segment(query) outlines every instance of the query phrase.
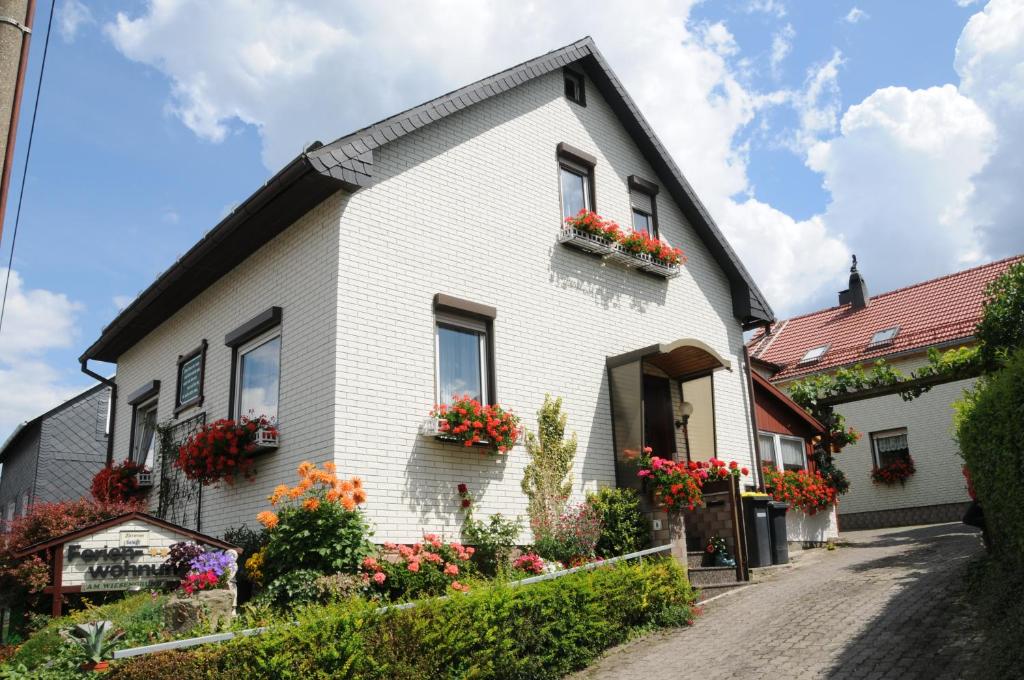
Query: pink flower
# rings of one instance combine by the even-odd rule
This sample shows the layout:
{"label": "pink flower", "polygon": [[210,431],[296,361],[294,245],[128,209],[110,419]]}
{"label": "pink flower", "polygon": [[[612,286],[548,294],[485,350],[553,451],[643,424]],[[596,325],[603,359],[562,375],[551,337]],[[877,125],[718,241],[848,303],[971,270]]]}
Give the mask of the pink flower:
{"label": "pink flower", "polygon": [[414,572],[418,572],[420,569],[420,564],[418,560],[413,560],[408,563],[407,567],[409,571]]}
{"label": "pink flower", "polygon": [[379,585],[384,583],[386,579],[386,575],[382,572],[376,572],[373,577],[374,582]]}
{"label": "pink flower", "polygon": [[457,565],[451,563],[447,563],[444,569],[444,575],[454,576],[458,575],[459,569]]}

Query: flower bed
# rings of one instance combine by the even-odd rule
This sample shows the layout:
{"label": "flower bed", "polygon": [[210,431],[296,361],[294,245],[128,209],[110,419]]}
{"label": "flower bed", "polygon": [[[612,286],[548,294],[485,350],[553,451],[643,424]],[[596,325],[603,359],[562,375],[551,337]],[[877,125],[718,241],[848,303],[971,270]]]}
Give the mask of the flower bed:
{"label": "flower bed", "polygon": [[518,416],[498,405],[484,405],[467,395],[454,398],[452,405],[438,404],[431,412],[431,418],[437,422],[437,436],[463,443],[467,448],[477,444],[484,446],[499,454],[506,454],[518,441],[522,433]]}
{"label": "flower bed", "polygon": [[801,509],[810,516],[836,502],[837,492],[823,476],[816,472],[812,473],[805,470],[780,472],[775,468],[765,466],[763,470],[765,489],[776,501],[787,502],[791,507]]}
{"label": "flower bed", "polygon": [[224,481],[231,485],[239,476],[254,477],[255,471],[252,454],[271,443],[276,446],[277,431],[273,424],[264,416],[252,419],[244,418],[239,420],[223,419],[204,425],[180,447],[175,464],[187,478],[205,485]]}
{"label": "flower bed", "polygon": [[872,481],[877,484],[883,484],[892,486],[898,483],[903,486],[906,482],[916,471],[915,465],[912,457],[908,453],[904,459],[895,461],[883,466],[873,466],[871,473]]}
{"label": "flower bed", "polygon": [[684,507],[691,510],[703,505],[703,487],[706,482],[721,481],[748,475],[749,471],[746,467],[742,467],[735,461],[727,462],[714,458],[704,461],[677,462],[650,455],[651,451],[650,447],[645,447],[639,461],[640,469],[637,473],[639,477],[649,480],[653,488],[655,498],[670,509],[680,509]]}
{"label": "flower bed", "polygon": [[670,559],[610,566],[526,586],[511,588],[497,584],[441,600],[426,601],[413,608],[375,612],[375,604],[352,600],[329,606],[314,606],[299,612],[297,624],[290,618],[272,624],[268,632],[194,649],[160,653],[119,662],[109,676],[113,680],[206,678],[298,680],[319,677],[461,678],[466,677],[560,677],[587,666],[609,647],[629,639],[637,630],[691,624],[694,594],[687,583],[684,569]]}
{"label": "flower bed", "polygon": [[384,544],[385,551],[397,552],[397,558],[391,559],[386,555],[378,557],[367,557],[362,561],[362,579],[371,589],[384,595],[389,599],[410,598],[443,594],[450,588],[456,591],[468,591],[468,586],[459,581],[472,573],[473,569],[470,560],[475,548],[463,546],[457,542],[445,543],[435,534],[426,534],[422,542],[411,545]]}
{"label": "flower bed", "polygon": [[605,219],[591,211],[582,210],[577,215],[566,218],[559,238],[560,242],[585,251],[607,256],[628,268],[638,268],[668,278],[678,275],[680,265],[686,261],[682,249],[674,248],[660,239],[654,238],[645,232],[631,230],[625,233],[617,223]]}

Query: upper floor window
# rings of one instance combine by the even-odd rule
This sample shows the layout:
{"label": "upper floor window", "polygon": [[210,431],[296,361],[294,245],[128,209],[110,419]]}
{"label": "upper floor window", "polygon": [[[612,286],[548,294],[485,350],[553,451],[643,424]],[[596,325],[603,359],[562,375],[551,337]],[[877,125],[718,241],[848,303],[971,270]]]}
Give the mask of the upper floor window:
{"label": "upper floor window", "polygon": [[868,345],[869,350],[871,348],[887,345],[892,343],[899,331],[899,327],[898,326],[877,331],[872,337],[872,338]]}
{"label": "upper floor window", "polygon": [[593,210],[589,200],[590,192],[590,181],[589,174],[574,166],[563,163],[560,167],[560,174],[562,205],[562,211],[563,217],[570,217],[576,215],[582,210]]}
{"label": "upper floor window", "polygon": [[131,458],[134,462],[142,464],[151,469],[155,461],[157,442],[156,432],[157,428],[157,412],[158,402],[156,398],[134,406],[132,447]]}
{"label": "upper floor window", "polygon": [[640,232],[644,232],[655,238],[659,237],[656,203],[656,198],[659,188],[655,183],[644,179],[636,175],[629,175],[628,182],[632,212],[633,230]]}
{"label": "upper floor window", "polygon": [[759,432],[759,447],[762,464],[770,465],[780,470],[803,470],[807,469],[806,443],[802,438],[767,432]]}
{"label": "upper floor window", "polygon": [[876,466],[883,467],[896,462],[905,461],[910,456],[907,430],[905,427],[896,429],[872,433],[871,437],[874,460]]}
{"label": "upper floor window", "polygon": [[811,363],[820,360],[828,350],[829,345],[823,345],[809,349],[803,356],[798,363],[801,364]]}
{"label": "upper floor window", "polygon": [[258,418],[265,417],[273,421],[277,421],[279,401],[281,335],[279,327],[238,347],[235,372],[237,401],[236,417]]}
{"label": "upper floor window", "polygon": [[203,386],[205,374],[205,360],[207,341],[204,339],[198,348],[189,353],[178,358],[177,371],[177,381],[175,405],[175,415],[188,408],[201,405],[203,401]]}
{"label": "upper floor window", "polygon": [[564,92],[567,99],[582,106],[586,106],[585,89],[585,80],[583,74],[570,69],[563,69],[564,87]]}

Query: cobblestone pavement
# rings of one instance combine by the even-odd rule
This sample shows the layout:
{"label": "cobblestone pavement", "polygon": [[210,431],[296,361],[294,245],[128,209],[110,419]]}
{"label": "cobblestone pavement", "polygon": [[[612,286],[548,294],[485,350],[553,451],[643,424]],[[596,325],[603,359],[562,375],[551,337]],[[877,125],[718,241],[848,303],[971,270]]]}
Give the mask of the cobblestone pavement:
{"label": "cobblestone pavement", "polygon": [[982,551],[979,534],[960,523],[843,533],[842,540],[849,543],[834,550],[803,550],[798,563],[768,580],[709,602],[693,627],[654,634],[613,649],[593,666],[575,677],[655,680],[663,678],[804,680],[813,678],[883,680],[950,680],[970,677],[978,636],[973,631],[962,593],[962,576],[967,563]]}

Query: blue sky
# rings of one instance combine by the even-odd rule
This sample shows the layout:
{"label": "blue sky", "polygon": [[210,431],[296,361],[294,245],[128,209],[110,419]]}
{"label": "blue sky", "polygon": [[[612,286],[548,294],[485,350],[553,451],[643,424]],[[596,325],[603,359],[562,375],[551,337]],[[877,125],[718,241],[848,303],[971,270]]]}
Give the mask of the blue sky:
{"label": "blue sky", "polygon": [[[0,386],[0,430],[0,435],[88,384],[75,359],[124,305],[287,160],[314,139],[329,140],[374,120],[589,33],[595,38],[782,317],[832,304],[845,279],[850,253],[856,251],[872,291],[878,292],[1024,250],[1024,239],[1012,221],[1013,162],[1024,150],[1022,60],[1024,14],[1010,0],[831,1],[741,0],[617,3],[574,0],[554,6],[448,0],[443,10],[423,2],[368,3],[162,0],[158,3],[58,1],[14,265],[15,284],[0,341]],[[37,20],[25,101],[33,101],[48,3],[42,2]],[[11,199],[0,251],[4,265],[9,253],[15,201]],[[30,116],[25,112],[19,134],[19,161],[23,158]]]}

